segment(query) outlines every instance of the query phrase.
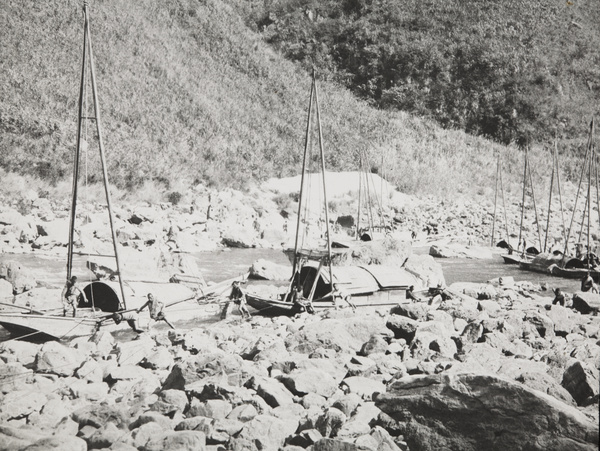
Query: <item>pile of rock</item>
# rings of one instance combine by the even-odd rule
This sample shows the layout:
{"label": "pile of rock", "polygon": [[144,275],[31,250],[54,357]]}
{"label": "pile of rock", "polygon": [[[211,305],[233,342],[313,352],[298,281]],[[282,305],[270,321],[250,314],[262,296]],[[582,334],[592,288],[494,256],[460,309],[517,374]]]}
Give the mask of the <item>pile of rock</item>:
{"label": "pile of rock", "polygon": [[288,318],[253,318],[250,323],[232,319],[192,330],[174,330],[119,343],[106,333],[64,344],[52,342],[41,345],[12,341],[0,345],[0,441],[5,449],[220,450],[298,450],[515,449],[597,449],[598,437],[598,383],[600,318],[549,304],[548,298],[538,297],[532,285],[505,283],[451,286],[452,297],[435,306],[419,303],[401,304],[389,311],[356,315],[349,309]]}

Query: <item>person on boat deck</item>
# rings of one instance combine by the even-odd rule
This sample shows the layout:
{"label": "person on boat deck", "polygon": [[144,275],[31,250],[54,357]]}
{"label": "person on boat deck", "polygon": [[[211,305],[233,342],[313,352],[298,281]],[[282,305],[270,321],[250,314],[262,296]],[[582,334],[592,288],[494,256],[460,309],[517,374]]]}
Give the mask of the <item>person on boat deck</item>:
{"label": "person on boat deck", "polygon": [[241,288],[239,281],[234,281],[230,295],[229,294],[229,299],[237,305],[239,312],[244,320],[244,318],[250,319],[251,315],[247,307],[246,295]]}
{"label": "person on boat deck", "polygon": [[560,304],[561,306],[565,306],[565,297],[560,288],[556,288],[554,291],[555,297],[553,301],[552,300],[552,305]]}
{"label": "person on boat deck", "polygon": [[168,321],[163,312],[164,304],[154,297],[153,293],[148,293],[147,297],[148,301],[144,305],[137,309],[137,313],[140,313],[144,308],[148,307],[149,313],[151,318],[155,321],[163,321],[169,325],[173,329],[175,329],[173,325]]}
{"label": "person on boat deck", "polygon": [[339,288],[339,284],[333,284],[333,290],[331,294],[333,299],[334,307],[337,311],[339,308],[339,304],[338,300],[340,299],[344,301],[355,311],[356,307],[351,301],[351,294],[350,294]]}
{"label": "person on boat deck", "polygon": [[66,284],[62,291],[61,298],[63,306],[63,316],[67,316],[67,310],[72,310],[72,316],[76,317],[77,308],[79,297],[82,296],[85,303],[87,303],[87,299],[84,292],[77,286],[77,276],[72,276],[70,280],[67,280]]}
{"label": "person on boat deck", "polygon": [[311,302],[302,295],[299,291],[298,286],[293,286],[292,290],[290,294],[290,298],[289,298],[292,303],[292,312],[296,314],[302,313],[306,311],[311,314],[315,312]]}
{"label": "person on boat deck", "polygon": [[595,283],[589,271],[588,271],[586,275],[583,278],[581,282],[581,291],[586,292],[590,291],[593,293],[597,293],[599,292],[598,287]]}
{"label": "person on boat deck", "polygon": [[576,244],[575,253],[575,257],[578,259],[582,259],[584,254],[583,251],[583,243],[579,242]]}
{"label": "person on boat deck", "polygon": [[417,302],[420,300],[415,296],[414,291],[414,285],[411,285],[407,291],[406,292],[406,299],[410,300],[413,302]]}
{"label": "person on boat deck", "polygon": [[112,318],[117,325],[121,323],[121,321],[125,320],[131,328],[133,330],[137,333],[143,333],[144,331],[143,329],[139,328],[138,323],[138,316],[136,311],[125,311],[121,312],[115,312],[112,316]]}

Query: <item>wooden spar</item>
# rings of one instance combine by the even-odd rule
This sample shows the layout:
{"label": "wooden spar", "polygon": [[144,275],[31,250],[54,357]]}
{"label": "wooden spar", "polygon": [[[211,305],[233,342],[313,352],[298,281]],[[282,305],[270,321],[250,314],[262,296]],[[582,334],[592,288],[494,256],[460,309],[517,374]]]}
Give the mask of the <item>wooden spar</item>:
{"label": "wooden spar", "polygon": [[495,189],[494,205],[493,220],[491,236],[491,241],[490,246],[494,246],[495,227],[496,221],[497,201],[498,193],[499,179],[500,159],[500,155],[498,155],[497,168],[496,174]]}
{"label": "wooden spar", "polygon": [[587,213],[588,207],[588,197],[586,197],[586,199],[583,210],[582,215],[581,223],[580,224],[580,228],[578,236],[578,242],[582,242],[582,239],[584,227],[586,220]]}
{"label": "wooden spar", "polygon": [[500,177],[500,186],[502,197],[503,206],[506,236],[507,243],[510,245],[510,236],[508,226],[507,216],[507,212],[505,200],[505,196],[503,187],[502,168],[502,163],[500,160],[500,171],[499,169]]}
{"label": "wooden spar", "polygon": [[[573,208],[573,212],[575,212],[577,205],[583,179],[591,147],[591,142],[593,131],[593,118],[590,127],[590,134],[588,140],[588,144],[586,148],[586,152],[583,163],[578,186],[575,202]],[[571,219],[565,242],[563,254],[563,262],[566,262],[566,258],[568,249],[568,243],[573,225],[575,214],[571,215]]]}
{"label": "wooden spar", "polygon": [[324,147],[323,146],[322,129],[320,117],[320,111],[318,97],[318,92],[315,75],[313,71],[313,78],[315,101],[319,138],[321,166],[323,185],[323,190],[324,200],[327,241],[328,263],[330,275],[330,285],[333,290],[332,255],[331,254],[331,240],[329,218],[327,194],[326,186],[325,169]]}
{"label": "wooden spar", "polygon": [[597,155],[595,159],[594,158],[595,164],[595,177],[596,187],[597,205],[597,209],[599,216],[598,215],[599,223],[599,227],[600,225],[600,189],[599,185],[598,166],[598,160]]}
{"label": "wooden spar", "polygon": [[[310,290],[308,298],[307,298],[309,303],[313,302],[314,294],[315,292],[317,287],[319,276],[321,272],[324,262],[324,258],[321,258],[313,283]],[[331,263],[329,266],[330,266],[331,269]]]}
{"label": "wooden spar", "polygon": [[[517,250],[521,245],[521,240],[523,225],[525,205],[526,184],[527,176],[527,153],[525,153],[524,162],[524,169],[523,184],[522,203],[522,207],[520,225],[518,243],[518,245]],[[525,247],[522,252],[525,253]]]}
{"label": "wooden spar", "polygon": [[565,238],[566,226],[565,228],[564,211],[562,197],[561,185],[560,180],[560,169],[558,156],[557,143],[557,139],[555,134],[554,158],[556,166],[556,174],[558,191],[561,211],[562,230],[561,233],[562,238],[566,241]]}
{"label": "wooden spar", "polygon": [[543,248],[543,252],[545,253],[546,251],[549,232],[549,227],[551,212],[552,193],[553,189],[554,179],[555,166],[554,157],[553,159],[553,163],[551,177],[549,193],[549,197],[547,217],[547,221],[545,238]]}
{"label": "wooden spar", "polygon": [[536,222],[539,242],[541,250],[542,244],[540,227],[540,223],[538,215],[536,202],[534,190],[534,186],[530,166],[528,163],[528,170],[531,187],[532,194],[532,198],[534,209],[534,211]]}
{"label": "wooden spar", "polygon": [[314,68],[311,86],[309,103],[307,123],[305,139],[305,144],[303,157],[303,161],[301,177],[301,182],[298,205],[298,210],[296,231],[294,251],[294,256],[292,278],[293,279],[297,271],[298,257],[298,248],[302,210],[303,193],[305,181],[306,164],[307,156],[310,140],[310,133],[312,114],[312,107],[315,88],[315,81]]}
{"label": "wooden spar", "polygon": [[359,239],[360,222],[361,216],[361,207],[362,185],[362,167],[363,163],[362,158],[362,153],[359,152],[359,182],[358,205],[357,219],[356,230],[356,235],[355,239]]}
{"label": "wooden spar", "polygon": [[587,204],[588,208],[587,239],[587,267],[589,272],[590,266],[590,228],[591,206],[592,201],[591,198],[591,178],[592,168],[594,157],[593,146],[594,124],[594,118],[592,117],[590,136],[590,155],[588,171],[588,197]]}
{"label": "wooden spar", "polygon": [[84,96],[85,78],[87,59],[87,43],[88,31],[87,2],[84,2],[84,22],[83,51],[81,77],[78,111],[77,129],[76,148],[73,162],[74,168],[73,175],[72,198],[69,234],[67,262],[67,280],[71,280],[73,260],[73,252],[74,234],[77,202],[79,169],[81,144],[82,125]]}
{"label": "wooden spar", "polygon": [[99,150],[103,176],[104,187],[107,204],[107,207],[115,257],[117,272],[119,279],[119,284],[123,302],[122,309],[127,309],[126,300],[123,283],[119,256],[117,246],[117,240],[112,211],[110,193],[108,181],[108,177],[103,144],[99,102],[95,76],[95,72],[91,36],[89,30],[89,20],[87,16],[87,2],[84,2],[85,27],[88,38],[88,45],[90,68],[90,76],[93,96],[95,120],[98,138]]}

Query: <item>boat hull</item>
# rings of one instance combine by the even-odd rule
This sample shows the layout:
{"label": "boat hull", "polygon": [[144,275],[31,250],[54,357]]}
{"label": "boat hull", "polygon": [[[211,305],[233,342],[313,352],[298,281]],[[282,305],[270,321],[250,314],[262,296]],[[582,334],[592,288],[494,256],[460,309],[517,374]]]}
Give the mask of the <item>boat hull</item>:
{"label": "boat hull", "polygon": [[18,335],[31,334],[40,338],[50,337],[58,339],[66,339],[81,336],[89,336],[96,332],[100,324],[98,320],[91,318],[77,318],[48,315],[42,315],[23,313],[4,313],[0,315],[0,325],[6,329],[12,334]]}
{"label": "boat hull", "polygon": [[[292,316],[301,311],[297,308],[294,308],[293,303],[265,297],[247,292],[246,297],[248,305],[255,309],[257,313],[266,316]],[[376,308],[389,306],[390,307],[406,301],[406,294],[405,290],[382,290],[375,292],[351,297],[352,304],[358,309],[368,307]],[[331,295],[314,301],[312,305],[315,311],[320,311],[335,308]],[[343,300],[338,302],[339,307],[347,307]]]}
{"label": "boat hull", "polygon": [[[552,275],[559,277],[571,279],[583,279],[588,274],[588,270],[584,268],[569,268],[569,269],[558,267],[560,266],[553,266],[552,269]],[[591,276],[596,282],[600,281],[600,271],[594,270],[590,270],[589,272]]]}

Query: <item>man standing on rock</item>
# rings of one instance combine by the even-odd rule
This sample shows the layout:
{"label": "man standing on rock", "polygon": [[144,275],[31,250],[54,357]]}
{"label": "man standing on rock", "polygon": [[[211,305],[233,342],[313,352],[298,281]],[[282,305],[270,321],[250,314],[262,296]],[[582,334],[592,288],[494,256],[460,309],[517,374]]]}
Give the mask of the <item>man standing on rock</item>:
{"label": "man standing on rock", "polygon": [[72,276],[70,280],[67,280],[66,284],[61,294],[61,298],[63,306],[63,316],[66,316],[68,310],[72,310],[72,316],[76,318],[77,307],[79,300],[79,296],[83,297],[84,302],[87,303],[87,299],[83,291],[77,287],[77,276]]}
{"label": "man standing on rock", "polygon": [[163,321],[167,323],[172,329],[175,329],[173,325],[168,321],[163,312],[164,304],[154,297],[153,293],[148,293],[147,297],[148,301],[144,305],[137,309],[137,313],[140,313],[144,308],[148,307],[149,312],[151,318],[155,321]]}

